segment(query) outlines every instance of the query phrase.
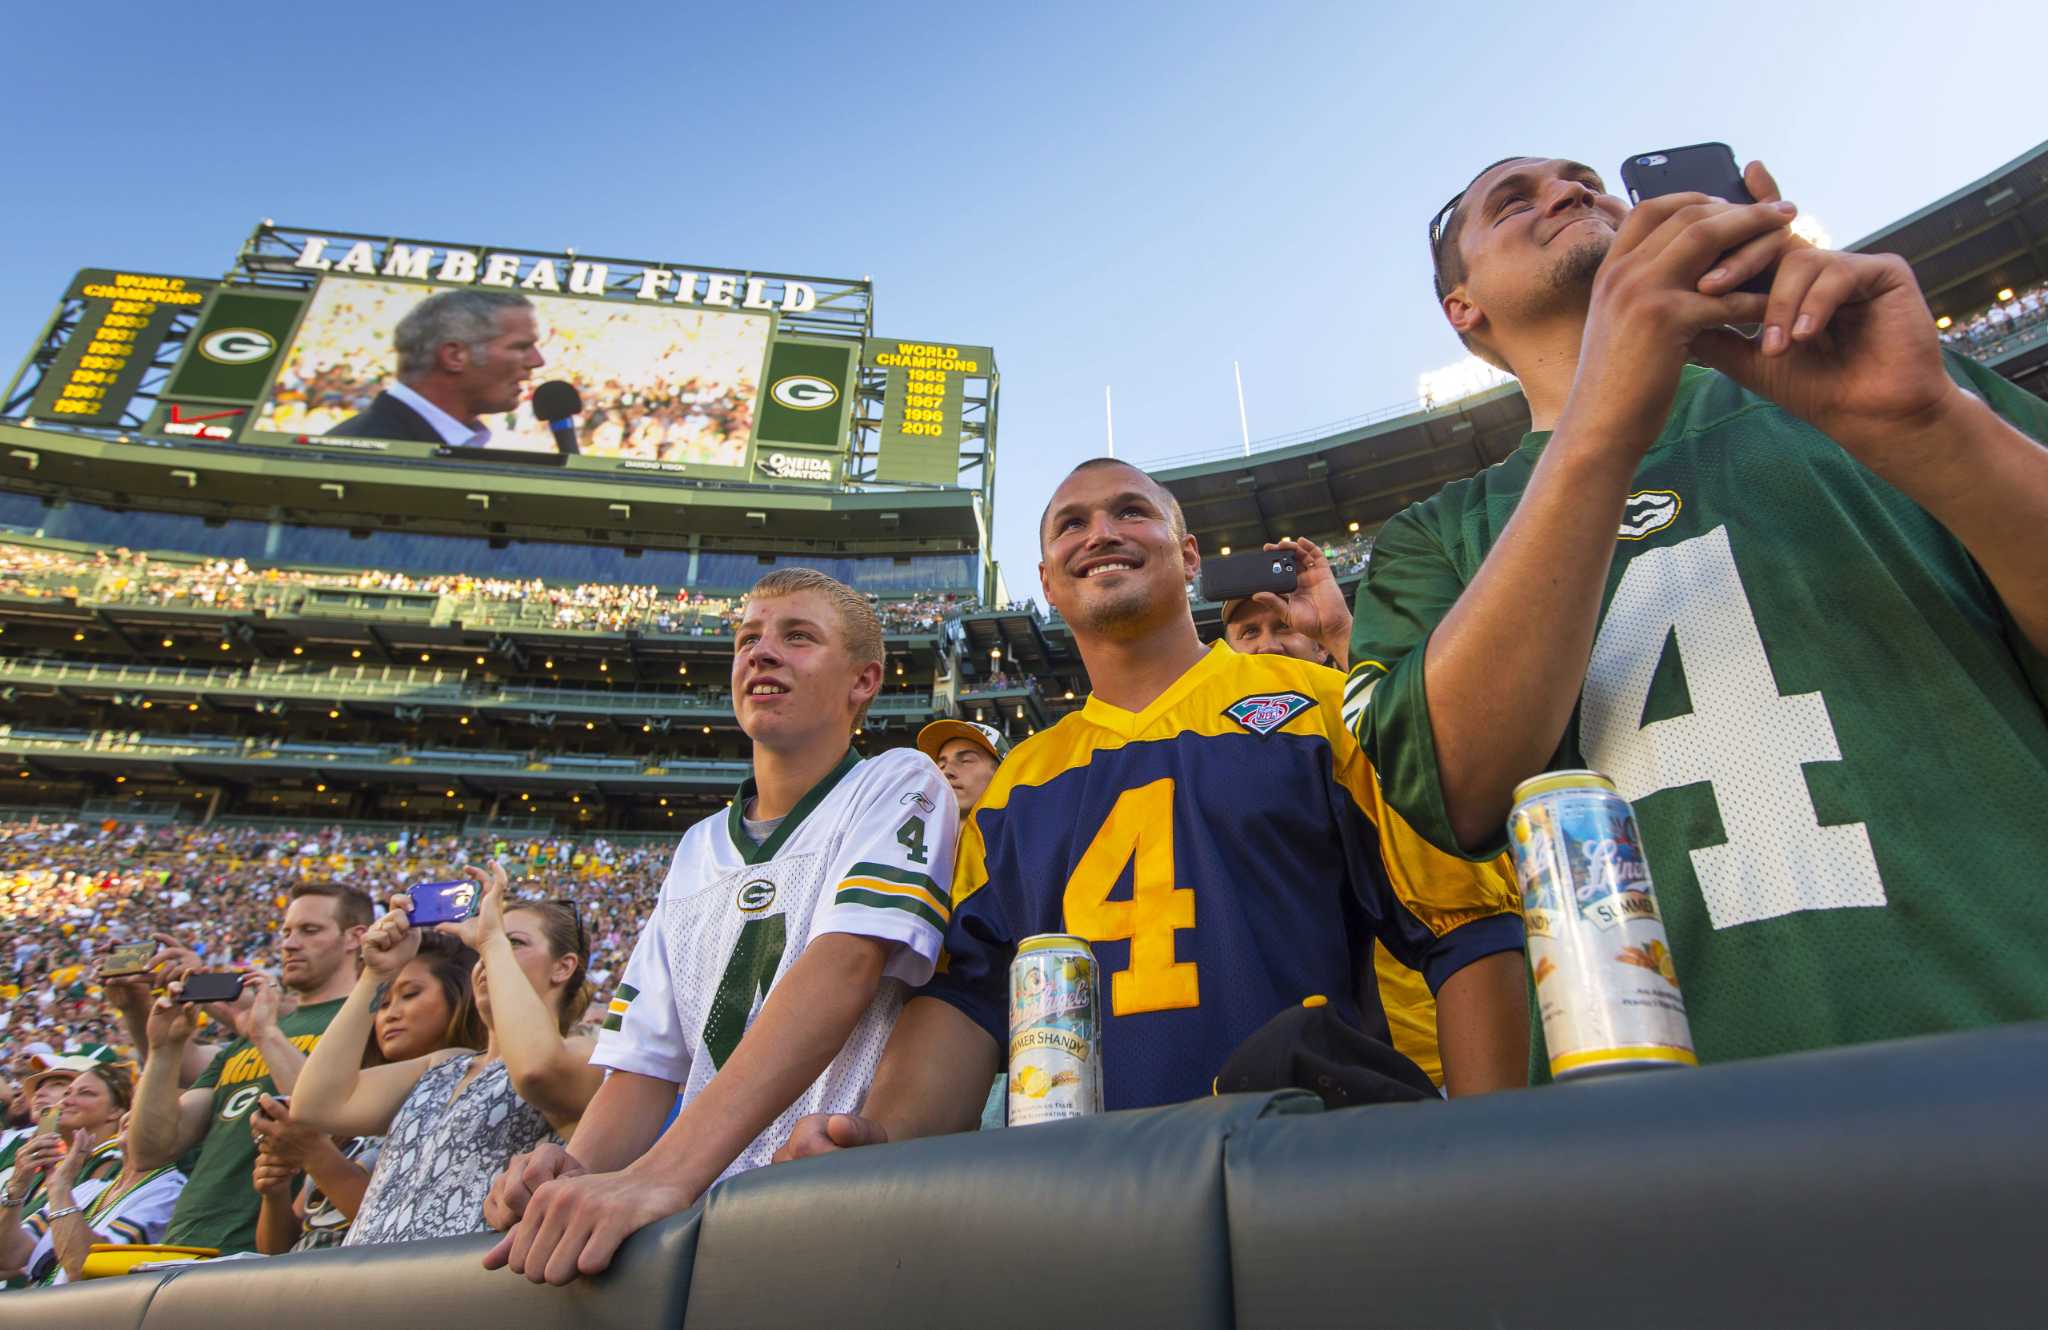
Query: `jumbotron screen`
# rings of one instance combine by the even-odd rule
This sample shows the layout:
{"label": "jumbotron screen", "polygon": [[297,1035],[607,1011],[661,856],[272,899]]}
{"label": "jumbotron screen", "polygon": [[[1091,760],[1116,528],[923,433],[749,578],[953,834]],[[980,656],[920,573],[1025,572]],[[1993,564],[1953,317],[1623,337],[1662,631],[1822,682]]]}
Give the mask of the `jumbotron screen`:
{"label": "jumbotron screen", "polygon": [[[580,390],[585,409],[575,426],[584,455],[744,467],[773,325],[765,315],[687,307],[530,294],[543,365],[530,370],[531,383],[562,379]],[[353,433],[344,428],[397,380],[398,360],[393,337],[400,320],[438,291],[414,282],[330,276],[320,279],[251,424],[257,432],[296,436]],[[535,418],[529,394],[521,393],[516,407],[487,419],[488,447],[556,451],[549,425]]]}

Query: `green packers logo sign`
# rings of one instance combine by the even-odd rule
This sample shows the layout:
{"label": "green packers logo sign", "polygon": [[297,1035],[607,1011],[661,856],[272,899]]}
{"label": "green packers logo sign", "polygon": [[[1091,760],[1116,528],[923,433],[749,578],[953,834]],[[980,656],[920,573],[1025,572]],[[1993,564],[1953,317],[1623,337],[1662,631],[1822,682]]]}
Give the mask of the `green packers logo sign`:
{"label": "green packers logo sign", "polygon": [[845,444],[844,405],[851,376],[853,348],[849,346],[777,341],[772,347],[764,380],[768,390],[761,397],[757,442],[764,447],[777,444],[827,448]]}

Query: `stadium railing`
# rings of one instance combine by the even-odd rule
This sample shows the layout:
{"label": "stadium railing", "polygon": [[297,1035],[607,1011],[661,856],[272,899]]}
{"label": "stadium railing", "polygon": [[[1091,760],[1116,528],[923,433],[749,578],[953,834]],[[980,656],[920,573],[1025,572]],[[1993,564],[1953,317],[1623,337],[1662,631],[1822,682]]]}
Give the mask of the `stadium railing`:
{"label": "stadium railing", "polygon": [[672,779],[730,787],[750,772],[748,762],[672,758],[664,755],[612,756],[543,752],[511,753],[495,750],[424,750],[395,746],[276,742],[201,736],[150,736],[118,731],[49,731],[0,726],[0,754],[16,755],[36,753],[82,757],[117,756],[163,761],[199,757],[215,765],[324,768],[339,770],[409,768],[425,773],[473,771],[517,772],[523,775],[601,775],[621,779]]}
{"label": "stadium railing", "polygon": [[[489,577],[452,574],[411,577],[383,571],[242,566],[231,574],[212,571],[226,562],[188,554],[147,552],[145,562],[96,560],[100,548],[12,536],[0,542],[0,596],[67,599],[83,604],[125,605],[206,615],[264,614],[269,616],[404,622],[420,625],[579,633],[624,633],[680,638],[730,635],[728,619],[738,593],[677,601],[678,588],[646,585],[519,586],[496,594],[475,589]],[[888,637],[913,638],[934,635],[942,619],[974,608],[972,595],[937,591],[878,603]],[[429,585],[374,585],[376,578]]]}
{"label": "stadium railing", "polygon": [[897,1330],[906,1325],[1126,1330],[1132,1327],[1658,1327],[2039,1325],[2038,1199],[2048,1184],[2048,1140],[2038,1125],[2048,1093],[2048,1024],[2030,1024],[1679,1071],[1622,1076],[1466,1100],[1328,1111],[1301,1092],[1234,1096],[1040,1126],[906,1142],[758,1170],[716,1187],[699,1207],[633,1236],[604,1276],[553,1289],[480,1267],[493,1235],[196,1266],[0,1297],[10,1323],[50,1330],[203,1330],[286,1323],[294,1330],[358,1330],[367,1325],[490,1325],[512,1330],[746,1326]]}
{"label": "stadium railing", "polygon": [[[467,671],[421,668],[350,666],[324,670],[298,670],[289,666],[243,670],[99,664],[0,658],[0,684],[144,690],[162,697],[239,696],[253,697],[300,696],[324,700],[385,699],[455,706],[467,711],[557,709],[607,715],[632,714],[731,717],[733,710],[730,691],[701,689],[670,691],[519,686],[472,678]],[[895,691],[878,696],[871,710],[878,714],[916,716],[934,712],[938,704],[930,691]]]}

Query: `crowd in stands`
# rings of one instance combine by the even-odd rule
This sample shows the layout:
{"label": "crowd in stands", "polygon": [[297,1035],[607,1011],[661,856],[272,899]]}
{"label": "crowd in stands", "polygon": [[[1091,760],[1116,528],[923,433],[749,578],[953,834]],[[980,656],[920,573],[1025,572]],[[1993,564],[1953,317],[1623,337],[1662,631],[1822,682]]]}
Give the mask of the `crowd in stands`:
{"label": "crowd in stands", "polygon": [[666,867],[667,847],[633,848],[562,838],[471,838],[414,834],[403,838],[316,828],[295,832],[269,827],[194,827],[33,822],[0,824],[0,913],[9,923],[0,963],[0,1038],[13,1045],[46,1041],[54,1046],[118,1042],[122,1031],[108,1014],[92,974],[92,958],[108,946],[164,933],[190,938],[194,952],[210,965],[261,967],[271,962],[283,896],[296,882],[332,882],[356,888],[380,901],[412,882],[448,876],[468,864],[501,857],[520,875],[514,894],[577,895],[591,939],[590,978],[600,985],[615,974]]}
{"label": "crowd in stands", "polygon": [[1997,352],[2005,340],[2048,319],[2048,282],[2014,293],[2012,299],[1997,302],[1967,318],[1954,321],[1939,334],[1944,344],[1966,353]]}
{"label": "crowd in stands", "polygon": [[[0,1277],[14,1287],[80,1278],[92,1243],[178,1243],[270,1253],[355,1241],[393,1241],[474,1231],[488,1185],[516,1152],[568,1136],[601,1076],[589,1063],[594,1029],[582,1019],[593,989],[612,986],[664,876],[672,847],[634,848],[597,840],[366,833],[338,828],[191,827],[32,821],[0,824],[0,913],[10,928],[0,955],[0,1046],[8,1050],[0,1109]],[[375,915],[415,882],[466,877],[481,898],[475,915],[434,932]],[[234,1002],[152,1003],[151,988],[186,970],[248,972]],[[102,975],[112,948],[141,942],[153,948],[153,975]],[[341,937],[374,920],[356,952]],[[35,1129],[50,1109],[55,1130]]]}
{"label": "crowd in stands", "polygon": [[[95,597],[165,607],[184,606],[241,612],[265,605],[265,594],[297,588],[415,592],[448,596],[488,613],[492,607],[515,606],[540,618],[535,626],[580,630],[721,636],[729,634],[739,612],[739,599],[647,584],[589,583],[560,586],[543,581],[370,569],[335,571],[253,566],[241,558],[179,561],[118,547],[84,553],[0,542],[0,595]],[[876,603],[887,632],[931,632],[947,618],[972,610],[979,604],[973,595],[935,593]]]}

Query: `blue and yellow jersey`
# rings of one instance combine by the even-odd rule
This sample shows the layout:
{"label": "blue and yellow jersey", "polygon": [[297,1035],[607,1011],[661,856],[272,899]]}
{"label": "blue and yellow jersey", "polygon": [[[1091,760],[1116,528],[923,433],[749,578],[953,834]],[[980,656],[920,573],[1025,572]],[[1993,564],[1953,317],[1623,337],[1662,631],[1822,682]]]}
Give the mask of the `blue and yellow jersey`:
{"label": "blue and yellow jersey", "polygon": [[1374,941],[1435,989],[1452,973],[1485,956],[1523,946],[1518,899],[1499,862],[1474,864],[1434,849],[1384,804],[1375,773],[1341,719],[1342,674],[1278,655],[1239,655],[1220,643],[1143,712],[1128,712],[1097,700],[1011,752],[961,832],[945,969],[925,991],[958,1007],[1007,1048],[1007,970],[1018,940],[1039,933],[1073,933],[1089,939],[1104,977],[1105,1104],[1115,1110],[1201,1097],[1234,1047],[1278,1012],[1318,993],[1368,1034],[1391,1035],[1367,951]]}

